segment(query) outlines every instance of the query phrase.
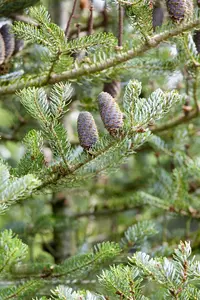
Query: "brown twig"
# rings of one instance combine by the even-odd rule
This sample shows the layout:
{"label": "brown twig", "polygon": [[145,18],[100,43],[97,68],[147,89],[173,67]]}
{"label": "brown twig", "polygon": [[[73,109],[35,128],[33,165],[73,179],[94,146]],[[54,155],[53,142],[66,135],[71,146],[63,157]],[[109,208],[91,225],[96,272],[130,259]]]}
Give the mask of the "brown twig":
{"label": "brown twig", "polygon": [[103,10],[102,13],[103,19],[103,23],[104,31],[107,32],[108,30],[109,19],[107,9],[107,5],[105,0],[105,5]]}
{"label": "brown twig", "polygon": [[119,2],[119,9],[118,7],[119,17],[118,32],[118,46],[121,47],[122,47],[123,40],[122,42],[123,36],[123,20],[124,10],[121,4]]}
{"label": "brown twig", "polygon": [[[78,32],[77,27],[76,29],[72,29],[69,33],[68,38],[70,39],[75,35],[77,35],[77,30]],[[104,27],[104,23],[103,21],[99,23],[93,25],[93,29],[97,29],[101,27]],[[86,30],[86,33],[88,29],[88,25],[83,27],[81,25],[80,32],[85,32]]]}
{"label": "brown twig", "polygon": [[88,24],[88,35],[91,35],[93,32],[94,21],[93,18],[93,10],[94,12],[93,0],[91,0],[90,9],[90,14]]}
{"label": "brown twig", "polygon": [[199,112],[198,97],[197,97],[198,81],[198,75],[199,71],[197,67],[195,69],[195,76],[193,86],[193,96],[195,107],[197,111],[198,112]]}
{"label": "brown twig", "polygon": [[73,19],[74,13],[76,8],[77,0],[74,0],[74,2],[73,6],[72,11],[69,17],[65,31],[65,36],[68,37],[70,25],[71,25],[72,17]]}

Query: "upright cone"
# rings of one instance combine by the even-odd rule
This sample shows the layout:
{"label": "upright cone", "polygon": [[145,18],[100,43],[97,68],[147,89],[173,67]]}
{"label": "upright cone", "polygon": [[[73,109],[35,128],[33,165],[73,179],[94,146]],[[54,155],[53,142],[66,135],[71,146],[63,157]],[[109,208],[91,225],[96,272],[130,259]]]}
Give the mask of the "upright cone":
{"label": "upright cone", "polygon": [[158,27],[162,25],[164,18],[164,12],[162,7],[158,4],[159,5],[154,5],[153,8],[152,17],[153,21],[152,19],[153,23],[153,29],[155,32],[156,28],[157,27]]}
{"label": "upright cone", "polygon": [[101,117],[104,124],[106,128],[112,136],[116,136],[119,131],[119,129],[123,127],[123,115],[118,105],[109,93],[103,92],[101,92],[98,97],[98,103]]}
{"label": "upright cone", "polygon": [[193,13],[193,1],[191,0],[166,0],[167,9],[170,16],[173,21],[176,22],[180,23],[181,21],[186,20],[192,17]]}
{"label": "upright cone", "polygon": [[118,98],[119,95],[121,90],[121,85],[120,81],[114,80],[112,82],[106,83],[104,85],[104,92],[106,92],[110,94],[113,98]]}
{"label": "upright cone", "polygon": [[98,133],[97,128],[93,117],[90,112],[84,111],[86,112],[81,112],[79,115],[77,123],[77,127],[80,144],[84,149],[88,150],[94,146],[98,140]]}
{"label": "upright cone", "polygon": [[0,33],[0,65],[4,62],[5,58],[5,44],[2,36]]}
{"label": "upright cone", "polygon": [[10,31],[11,27],[9,24],[5,24],[0,28],[0,32],[3,38],[5,45],[5,58],[8,59],[11,57],[14,52],[15,46],[15,40],[14,33],[13,35]]}

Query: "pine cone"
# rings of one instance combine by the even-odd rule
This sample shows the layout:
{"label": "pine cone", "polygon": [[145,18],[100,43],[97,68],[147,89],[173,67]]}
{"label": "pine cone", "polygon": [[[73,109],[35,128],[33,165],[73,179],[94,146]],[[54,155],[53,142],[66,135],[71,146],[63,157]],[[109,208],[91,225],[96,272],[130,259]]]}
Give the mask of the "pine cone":
{"label": "pine cone", "polygon": [[5,44],[2,36],[0,33],[0,65],[4,62],[5,58]]}
{"label": "pine cone", "polygon": [[98,133],[96,125],[92,115],[89,112],[85,111],[86,112],[81,112],[79,115],[77,123],[77,127],[80,144],[84,149],[88,150],[93,147],[96,143],[98,139]]}
{"label": "pine cone", "polygon": [[193,13],[193,4],[192,0],[166,0],[167,8],[170,16],[172,20],[176,22],[180,22],[191,17]]}
{"label": "pine cone", "polygon": [[113,98],[118,98],[119,95],[121,90],[121,85],[120,81],[114,80],[112,82],[106,83],[104,85],[104,92],[106,92],[110,94]]}
{"label": "pine cone", "polygon": [[197,29],[194,33],[193,39],[197,49],[197,52],[200,53],[200,31],[198,30]]}
{"label": "pine cone", "polygon": [[156,27],[161,26],[163,22],[164,16],[163,8],[159,6],[155,6],[157,5],[153,6],[152,19],[153,17],[153,29],[155,32]]}
{"label": "pine cone", "polygon": [[14,51],[15,47],[15,39],[14,35],[10,32],[11,26],[8,24],[3,25],[0,29],[0,32],[3,38],[5,45],[5,58],[8,59],[11,57]]}
{"label": "pine cone", "polygon": [[112,136],[116,136],[116,135],[119,131],[120,127],[121,129],[123,125],[123,115],[118,105],[109,93],[103,92],[101,92],[98,97],[98,101],[100,112],[101,117],[104,124],[106,128]]}

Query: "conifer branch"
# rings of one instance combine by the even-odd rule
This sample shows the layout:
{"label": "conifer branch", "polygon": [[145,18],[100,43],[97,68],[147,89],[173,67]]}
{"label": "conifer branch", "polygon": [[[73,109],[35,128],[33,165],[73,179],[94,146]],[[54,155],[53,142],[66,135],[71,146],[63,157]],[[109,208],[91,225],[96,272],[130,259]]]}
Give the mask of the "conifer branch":
{"label": "conifer branch", "polygon": [[[117,54],[114,58],[110,58],[106,60],[102,63],[102,62],[94,64],[88,67],[81,67],[59,74],[52,74],[49,78],[48,84],[53,84],[62,81],[70,80],[79,78],[83,76],[91,75],[102,71],[116,66],[134,58],[142,55],[151,49],[157,47],[161,43],[169,39],[177,36],[200,25],[200,20],[196,20],[188,24],[185,24],[177,27],[172,30],[161,33],[156,35],[151,38],[144,44],[137,49],[131,49],[126,52]],[[26,82],[20,81],[0,88],[0,94],[11,94],[16,92],[16,91],[25,87],[42,86],[47,84],[47,77],[49,75],[44,75],[33,78],[31,78]]]}
{"label": "conifer branch", "polygon": [[15,292],[8,296],[9,297],[4,298],[4,300],[12,299],[15,298],[15,299],[21,296],[21,294],[22,296],[25,291],[26,293],[28,289],[36,288],[36,281],[32,280],[34,281],[29,281],[23,285],[18,288]]}
{"label": "conifer branch", "polygon": [[178,125],[186,123],[191,120],[198,117],[199,113],[199,109],[194,109],[187,114],[188,115],[182,114],[180,116],[176,117],[173,119],[161,125],[155,126],[153,126],[149,129],[154,133],[160,132],[176,127]]}
{"label": "conifer branch", "polygon": [[[159,198],[152,195],[148,194],[144,192],[139,192],[137,197],[136,198],[135,202],[138,203],[145,205],[149,204],[154,206],[155,207],[160,208],[167,212],[176,214],[182,216],[195,218],[193,219],[200,219],[200,211],[190,206],[189,205],[188,209],[177,207],[174,205],[170,205],[170,204],[165,202],[165,200]],[[138,200],[137,198],[138,196]]]}
{"label": "conifer branch", "polygon": [[126,212],[127,211],[131,211],[138,208],[138,206],[130,207],[125,206],[125,207],[120,208],[116,209],[108,209],[93,211],[88,211],[80,213],[74,214],[72,217],[76,219],[87,217],[94,216],[94,217],[98,217],[105,216],[114,215],[118,213]]}
{"label": "conifer branch", "polygon": [[38,279],[38,278],[43,279],[60,278],[65,276],[65,278],[74,278],[74,273],[78,277],[80,276],[82,271],[85,270],[87,273],[91,267],[91,271],[95,266],[101,268],[103,263],[107,261],[113,260],[114,258],[120,254],[121,250],[120,246],[113,242],[103,242],[105,243],[97,244],[94,248],[92,252],[85,254],[75,256],[67,259],[60,265],[43,264],[39,265],[31,266],[29,264],[19,265],[14,266],[12,270],[12,277],[18,279],[16,278],[24,279],[27,275],[32,277]]}

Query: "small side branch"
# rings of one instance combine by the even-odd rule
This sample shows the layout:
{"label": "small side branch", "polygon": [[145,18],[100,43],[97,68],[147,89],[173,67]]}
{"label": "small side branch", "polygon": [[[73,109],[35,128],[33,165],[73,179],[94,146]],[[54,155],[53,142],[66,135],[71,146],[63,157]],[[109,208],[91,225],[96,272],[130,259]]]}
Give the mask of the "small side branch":
{"label": "small side branch", "polygon": [[173,119],[166,123],[159,126],[155,126],[151,127],[151,131],[154,133],[155,133],[167,130],[177,126],[178,125],[185,123],[186,123],[191,120],[197,117],[198,116],[199,108],[198,109],[194,109],[186,115],[185,114],[181,114],[181,115]]}
{"label": "small side branch", "polygon": [[197,98],[198,81],[198,71],[199,71],[197,67],[195,69],[195,76],[193,86],[193,96],[195,107],[195,108],[199,114],[198,96]]}
{"label": "small side branch", "polygon": [[93,4],[93,0],[91,0],[90,9],[90,14],[88,24],[88,35],[91,35],[93,32],[93,27],[94,23],[93,16],[94,7]]}
{"label": "small side branch", "polygon": [[119,9],[118,7],[119,17],[118,32],[118,46],[121,47],[122,47],[123,39],[123,24],[124,10],[120,2],[119,5]]}
{"label": "small side branch", "polygon": [[[189,31],[196,27],[200,27],[200,19],[193,22],[177,27],[172,30],[161,33],[156,35],[149,39],[148,43],[142,45],[136,49],[131,49],[125,52],[118,54],[111,58],[109,58],[103,62],[92,64],[88,67],[81,66],[80,68],[75,68],[72,70],[67,71],[60,74],[52,74],[49,79],[49,84],[53,84],[57,83],[61,81],[71,80],[76,78],[76,79],[89,74],[91,75],[105,70],[116,66],[134,58],[142,55],[151,49],[157,47],[161,43],[169,39],[179,35],[186,31]],[[0,87],[0,95],[5,94],[11,94],[16,92],[16,91],[25,87],[38,86],[43,86],[47,84],[46,79],[46,75],[42,75],[34,78],[30,78],[28,82],[21,80],[12,84],[5,86]]]}
{"label": "small side branch", "polygon": [[67,25],[65,31],[65,36],[68,37],[70,25],[71,25],[72,19],[74,15],[74,13],[76,8],[77,0],[74,0],[74,2],[71,14],[70,13],[69,21],[68,19]]}
{"label": "small side branch", "polygon": [[[77,28],[70,30],[68,37],[70,40],[75,34],[76,36],[78,32],[78,28]],[[97,29],[103,27],[104,27],[104,21],[97,23],[93,25],[93,29]],[[88,24],[85,26],[81,26],[80,28],[80,32],[84,32],[86,31],[87,33],[88,29]]]}
{"label": "small side branch", "polygon": [[104,31],[107,32],[108,30],[109,19],[107,9],[107,5],[105,0],[105,4],[104,9],[102,13],[103,19],[103,23]]}

